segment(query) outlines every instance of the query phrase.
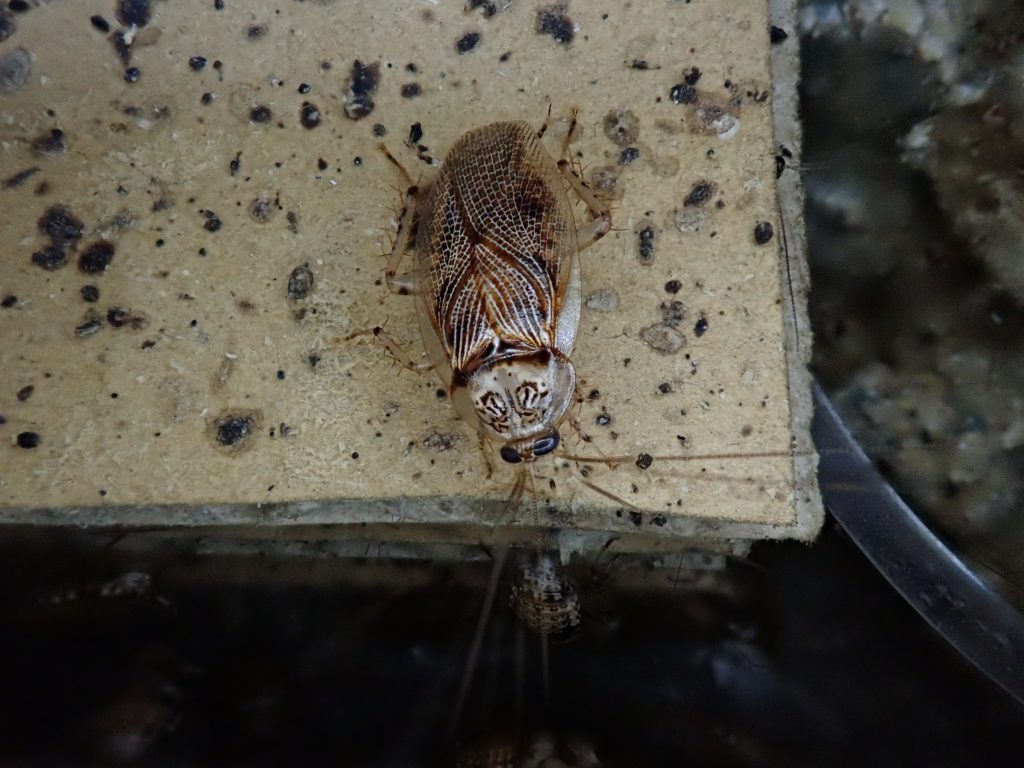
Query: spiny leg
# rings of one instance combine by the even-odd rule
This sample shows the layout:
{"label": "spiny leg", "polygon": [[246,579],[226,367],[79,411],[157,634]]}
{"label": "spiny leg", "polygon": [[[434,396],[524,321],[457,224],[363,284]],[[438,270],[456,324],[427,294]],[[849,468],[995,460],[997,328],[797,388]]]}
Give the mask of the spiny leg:
{"label": "spiny leg", "polygon": [[574,107],[571,113],[569,128],[566,133],[557,165],[563,177],[587,207],[592,218],[590,222],[579,229],[577,233],[577,247],[581,251],[592,245],[604,236],[611,229],[611,215],[609,207],[595,195],[574,168],[570,157],[569,148],[578,124],[578,109]]}
{"label": "spiny leg", "polygon": [[374,343],[380,344],[396,361],[404,367],[417,373],[422,373],[432,369],[432,364],[427,362],[417,362],[404,352],[396,340],[381,326],[376,326],[372,328],[361,329],[341,337],[331,338],[331,344],[340,346],[360,337],[372,336]]}
{"label": "spiny leg", "polygon": [[592,220],[577,230],[577,246],[579,251],[585,250],[603,237],[611,229],[611,213],[609,207],[596,196],[572,167],[569,160],[563,158],[558,161],[558,168],[567,182],[589,210]]}
{"label": "spiny leg", "polygon": [[411,244],[411,234],[414,228],[416,216],[416,200],[419,190],[414,180],[407,170],[390,152],[383,143],[377,147],[397,169],[407,185],[397,230],[388,259],[385,272],[386,284],[391,291],[403,295],[407,295],[413,292],[413,282],[410,275],[398,275],[398,269],[404,256]]}
{"label": "spiny leg", "polygon": [[550,122],[552,110],[552,106],[550,101],[548,101],[547,113],[544,121],[540,129],[538,130],[536,135],[538,139],[542,139],[546,133],[550,126]]}

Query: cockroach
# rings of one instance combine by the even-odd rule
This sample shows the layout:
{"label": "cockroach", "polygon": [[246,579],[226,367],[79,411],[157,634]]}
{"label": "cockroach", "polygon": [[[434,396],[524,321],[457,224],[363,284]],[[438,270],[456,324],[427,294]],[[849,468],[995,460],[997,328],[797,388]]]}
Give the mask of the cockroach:
{"label": "cockroach", "polygon": [[[510,463],[530,462],[558,448],[560,427],[576,397],[576,373],[571,358],[576,339],[582,304],[579,253],[610,231],[611,211],[587,187],[565,158],[555,161],[541,143],[547,124],[537,131],[524,122],[499,122],[468,131],[450,149],[434,182],[421,189],[390,154],[410,185],[387,269],[388,285],[398,293],[412,292],[416,297],[421,333],[430,363],[442,381],[458,414],[478,431],[482,444],[498,444],[501,458]],[[398,268],[415,232],[415,265],[410,276],[398,276]],[[577,227],[568,189],[586,204],[591,220]],[[573,117],[565,143],[567,147],[576,123]]]}

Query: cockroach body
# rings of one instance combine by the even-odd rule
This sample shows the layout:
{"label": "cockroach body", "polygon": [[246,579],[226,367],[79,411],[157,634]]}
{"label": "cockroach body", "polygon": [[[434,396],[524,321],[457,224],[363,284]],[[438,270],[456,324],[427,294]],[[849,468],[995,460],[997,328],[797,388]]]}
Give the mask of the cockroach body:
{"label": "cockroach body", "polygon": [[[435,180],[426,190],[411,186],[387,274],[392,287],[404,287],[394,272],[415,230],[415,266],[411,276],[425,350],[460,416],[476,428],[483,441],[500,443],[500,456],[509,463],[529,461],[553,451],[559,444],[559,427],[576,395],[576,373],[570,358],[575,344],[582,302],[579,252],[603,236],[610,228],[610,214],[573,171],[567,160],[554,161],[540,141],[545,129],[538,131],[521,122],[494,123],[465,133],[450,149]],[[571,188],[587,206],[593,219],[578,229],[567,191]]]}

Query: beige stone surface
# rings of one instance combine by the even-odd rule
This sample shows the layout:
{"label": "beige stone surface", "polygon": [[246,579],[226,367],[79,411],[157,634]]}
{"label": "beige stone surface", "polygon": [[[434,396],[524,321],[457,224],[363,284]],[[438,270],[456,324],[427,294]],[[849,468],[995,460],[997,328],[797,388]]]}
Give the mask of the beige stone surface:
{"label": "beige stone surface", "polygon": [[[588,398],[577,413],[589,445],[566,425],[562,444],[576,455],[626,457],[617,467],[559,459],[536,462],[541,524],[700,539],[812,536],[821,518],[803,415],[795,420],[791,400],[806,397],[802,355],[786,360],[788,324],[803,312],[801,290],[790,291],[781,246],[765,2],[572,2],[563,11],[575,34],[567,45],[537,31],[539,3],[502,1],[489,19],[460,2],[338,2],[280,5],[155,3],[153,19],[132,41],[139,81],[127,83],[112,43],[89,25],[87,9],[75,3],[45,4],[18,18],[19,28],[0,53],[20,45],[32,53],[32,72],[20,91],[0,94],[0,179],[35,166],[40,170],[18,187],[0,187],[0,293],[17,301],[1,311],[0,521],[117,525],[421,523],[533,524],[532,508],[507,502],[516,473],[498,460],[489,480],[475,435],[440,395],[434,375],[409,373],[369,343],[336,344],[334,337],[383,323],[413,358],[422,354],[412,299],[390,294],[382,284],[384,258],[395,224],[401,181],[376,148],[375,123],[387,129],[383,141],[426,184],[434,171],[403,145],[413,123],[422,125],[421,143],[438,159],[464,130],[503,118],[541,123],[552,104],[551,151],[556,152],[570,107],[578,106],[583,129],[571,152],[612,202],[614,231],[583,255],[584,311],[574,360]],[[66,205],[85,225],[85,235],[62,269],[44,272],[30,258],[47,243],[36,223],[48,206]],[[357,121],[345,116],[344,99],[356,59],[380,67],[373,112]],[[83,275],[76,258],[98,238],[113,242],[117,250],[105,274]],[[217,421],[233,413],[252,418],[252,433],[233,448],[217,443]],[[684,344],[672,353],[657,352],[647,341],[668,317]],[[289,274],[305,263],[315,275],[314,289],[302,300],[287,297]],[[700,70],[693,104],[675,104],[669,92],[693,66]],[[67,137],[67,152],[40,156],[31,141],[58,127]],[[639,135],[617,145],[608,116],[626,110]],[[299,120],[304,101],[316,106],[322,123],[309,130]],[[104,318],[116,306],[141,319],[116,328]],[[752,232],[759,221],[771,222],[777,237],[759,246]],[[638,232],[654,231],[653,257],[642,263]],[[95,334],[75,335],[92,311],[102,319]],[[473,31],[481,36],[473,49],[459,54],[456,41]],[[38,448],[18,448],[17,434],[38,432]],[[100,289],[98,303],[84,303],[79,290],[87,283]],[[711,191],[706,202],[685,203],[700,184]],[[633,463],[641,451],[655,458],[647,471]],[[257,106],[270,107],[269,122],[250,119]],[[209,210],[223,223],[217,232],[204,228]],[[640,151],[633,163],[619,163],[625,146]],[[189,69],[192,55],[208,59],[202,72]],[[400,89],[414,82],[421,93],[408,99]],[[255,40],[246,33],[254,23],[266,28]]]}

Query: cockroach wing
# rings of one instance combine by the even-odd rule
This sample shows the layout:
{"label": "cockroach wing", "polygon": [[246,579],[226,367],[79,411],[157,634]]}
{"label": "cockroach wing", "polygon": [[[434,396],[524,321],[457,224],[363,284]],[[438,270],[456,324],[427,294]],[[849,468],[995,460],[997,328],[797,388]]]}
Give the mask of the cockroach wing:
{"label": "cockroach wing", "polygon": [[418,211],[415,272],[424,340],[435,365],[450,383],[449,372],[471,372],[476,363],[506,349],[539,349],[556,347],[558,318],[577,256],[576,225],[560,171],[529,125],[522,123],[497,123],[466,133],[455,143]]}

